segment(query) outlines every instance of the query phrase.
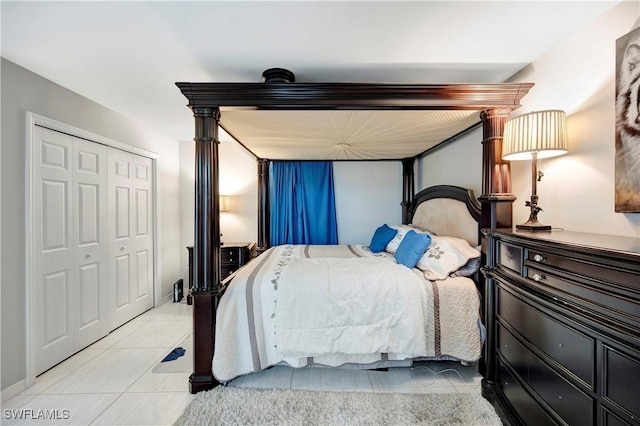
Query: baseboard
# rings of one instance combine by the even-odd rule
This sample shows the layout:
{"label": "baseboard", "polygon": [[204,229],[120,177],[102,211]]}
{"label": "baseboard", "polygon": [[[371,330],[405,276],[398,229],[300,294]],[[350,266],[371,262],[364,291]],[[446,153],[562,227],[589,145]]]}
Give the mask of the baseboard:
{"label": "baseboard", "polygon": [[162,300],[161,304],[164,305],[165,303],[172,302],[173,298],[173,294],[172,292],[168,294],[164,296],[163,296],[161,300]]}
{"label": "baseboard", "polygon": [[23,379],[8,387],[0,392],[1,395],[0,400],[3,403],[9,399],[17,395],[27,388],[26,383],[26,379]]}

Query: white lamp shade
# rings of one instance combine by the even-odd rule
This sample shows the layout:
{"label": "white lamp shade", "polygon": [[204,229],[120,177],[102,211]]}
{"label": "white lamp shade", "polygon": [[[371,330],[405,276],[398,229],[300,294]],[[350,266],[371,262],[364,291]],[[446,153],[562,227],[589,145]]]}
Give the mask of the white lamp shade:
{"label": "white lamp shade", "polygon": [[507,121],[504,130],[502,150],[502,158],[509,161],[520,160],[527,160],[532,158],[531,153],[537,153],[537,158],[546,158],[561,155],[567,153],[568,141],[566,127],[566,115],[564,111],[558,110],[546,110],[533,112],[516,117]]}
{"label": "white lamp shade", "polygon": [[219,198],[219,208],[220,212],[229,212],[230,208],[230,197],[227,195],[220,195]]}

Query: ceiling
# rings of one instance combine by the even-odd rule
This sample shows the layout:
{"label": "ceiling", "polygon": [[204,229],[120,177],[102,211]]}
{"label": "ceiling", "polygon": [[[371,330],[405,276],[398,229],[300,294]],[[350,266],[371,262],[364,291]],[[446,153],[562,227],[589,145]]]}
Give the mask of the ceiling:
{"label": "ceiling", "polygon": [[[197,2],[169,1],[42,2],[1,0],[1,44],[3,57],[124,115],[139,121],[177,141],[191,140],[193,136],[193,118],[174,82],[260,82],[262,71],[275,66],[294,71],[297,82],[479,83],[502,83],[544,53],[616,5],[621,1],[413,1],[409,2],[387,1],[294,1],[290,2],[202,1]],[[343,153],[351,144],[338,147],[332,143],[331,148]]]}

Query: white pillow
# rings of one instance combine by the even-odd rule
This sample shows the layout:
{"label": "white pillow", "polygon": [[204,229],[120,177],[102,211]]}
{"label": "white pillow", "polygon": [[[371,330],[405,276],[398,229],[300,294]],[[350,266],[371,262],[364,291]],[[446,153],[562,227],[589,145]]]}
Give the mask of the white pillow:
{"label": "white pillow", "polygon": [[405,236],[408,231],[412,230],[417,233],[424,233],[430,235],[429,232],[421,231],[413,226],[409,225],[393,225],[389,227],[397,230],[398,232],[394,238],[386,245],[385,251],[394,255],[397,250]]}
{"label": "white pillow", "polygon": [[431,280],[442,280],[447,278],[450,274],[466,264],[469,260],[480,256],[480,252],[469,244],[467,241],[459,238],[433,235],[431,243],[423,255],[417,263],[416,268],[422,270],[426,279]]}

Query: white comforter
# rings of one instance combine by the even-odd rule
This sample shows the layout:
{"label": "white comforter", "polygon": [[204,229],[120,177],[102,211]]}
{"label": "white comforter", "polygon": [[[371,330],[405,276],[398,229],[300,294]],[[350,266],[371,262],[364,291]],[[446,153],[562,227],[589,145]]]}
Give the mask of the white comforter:
{"label": "white comforter", "polygon": [[422,308],[420,302],[424,297],[424,281],[409,269],[384,259],[366,258],[326,259],[292,259],[282,273],[279,280],[275,313],[275,336],[277,352],[284,358],[316,357],[336,353],[346,354],[399,353],[410,354],[415,357],[426,355]]}
{"label": "white comforter", "polygon": [[432,282],[425,280],[420,272],[397,264],[388,253],[372,254],[366,246],[300,246],[284,245],[270,249],[241,269],[221,299],[217,310],[213,373],[218,380],[224,381],[283,362],[295,367],[317,364],[339,366],[348,363],[368,364],[384,360],[403,360],[411,358],[452,358],[473,362],[480,357],[481,343],[478,322],[479,300],[475,284],[467,278],[451,278],[444,281]]}

